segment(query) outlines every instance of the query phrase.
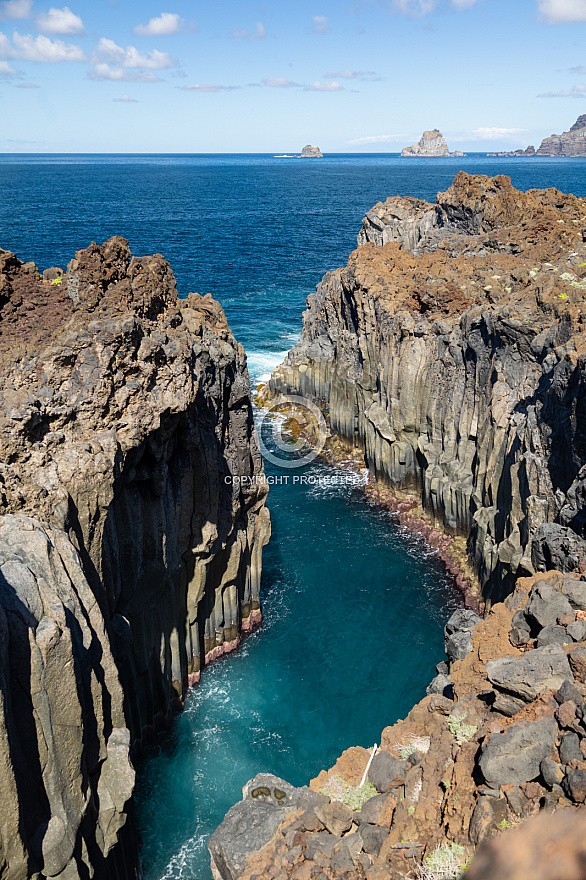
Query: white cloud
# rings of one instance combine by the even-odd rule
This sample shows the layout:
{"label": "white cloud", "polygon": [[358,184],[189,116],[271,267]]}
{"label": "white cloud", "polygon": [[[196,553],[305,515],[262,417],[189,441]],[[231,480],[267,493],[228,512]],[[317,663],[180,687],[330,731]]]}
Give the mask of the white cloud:
{"label": "white cloud", "polygon": [[586,97],[586,85],[578,83],[573,86],[571,90],[562,90],[556,92],[552,91],[540,94],[536,97],[543,98],[582,98]]}
{"label": "white cloud", "polygon": [[127,103],[138,103],[138,100],[129,96],[129,95],[125,94],[120,97],[116,98],[112,98],[114,102]]}
{"label": "white cloud", "polygon": [[106,63],[97,63],[88,73],[88,77],[93,80],[106,81],[122,81],[152,83],[160,81],[160,78],[155,74],[149,71],[131,70],[126,69],[120,66],[113,67]]}
{"label": "white cloud", "polygon": [[84,27],[82,19],[74,13],[67,6],[60,9],[56,8],[50,8],[48,14],[42,14],[37,17],[37,24],[40,31],[51,34],[80,34],[84,32]]}
{"label": "white cloud", "polygon": [[394,135],[390,135],[368,136],[354,139],[349,141],[348,143],[357,145],[379,143],[388,143],[395,142],[406,137],[404,134],[398,134]]}
{"label": "white cloud", "polygon": [[326,79],[359,79],[376,76],[375,72],[369,71],[355,71],[347,69],[345,70],[337,71],[324,74]]}
{"label": "white cloud", "polygon": [[238,86],[229,86],[213,84],[193,84],[179,87],[183,90],[204,93],[211,93],[225,91],[232,91],[241,87]]}
{"label": "white cloud", "polygon": [[302,86],[300,84],[286,79],[281,77],[272,77],[270,78],[266,78],[262,80],[262,84],[269,87],[276,88],[299,88]]}
{"label": "white cloud", "polygon": [[23,89],[36,89],[40,88],[38,85],[30,82],[23,82],[25,83],[20,83],[15,85],[15,87]]}
{"label": "white cloud", "polygon": [[33,4],[33,0],[3,0],[0,4],[0,20],[10,19],[11,20],[26,19],[30,17],[31,9]]}
{"label": "white cloud", "polygon": [[573,23],[586,21],[586,0],[538,0],[538,8],[542,18],[546,22],[554,24],[559,23]]}
{"label": "white cloud", "polygon": [[232,37],[239,39],[252,40],[267,38],[268,34],[267,30],[261,22],[257,22],[254,31],[249,32],[245,29],[239,31],[237,30],[232,30],[231,33]]}
{"label": "white cloud", "polygon": [[340,82],[336,81],[322,82],[317,81],[312,84],[304,88],[307,91],[319,91],[326,92],[339,91],[344,89]]}
{"label": "white cloud", "polygon": [[15,31],[13,35],[13,46],[5,34],[0,33],[0,57],[9,58],[16,58],[29,61],[54,63],[66,61],[71,62],[85,60],[85,55],[81,48],[73,44],[66,44],[60,40],[51,41],[48,37],[39,34],[36,38],[28,34],[22,35]]}
{"label": "white cloud", "polygon": [[[441,0],[392,0],[391,7],[394,12],[412,17],[422,17],[429,14],[439,7],[445,5]],[[448,5],[459,11],[471,8],[480,0],[449,0]],[[580,0],[575,0],[575,2],[580,2]],[[555,3],[555,0],[550,1]]]}
{"label": "white cloud", "polygon": [[313,26],[312,24],[312,31],[315,33],[326,33],[330,30],[328,17],[321,15],[316,15],[312,17]]}
{"label": "white cloud", "polygon": [[161,13],[161,15],[150,19],[147,24],[141,24],[134,27],[133,32],[140,36],[159,36],[176,34],[182,30],[185,21],[176,13]]}
{"label": "white cloud", "polygon": [[527,129],[517,128],[491,127],[482,127],[473,131],[472,134],[478,138],[484,140],[494,140],[511,135],[523,133]]}
{"label": "white cloud", "polygon": [[146,53],[140,53],[134,46],[122,47],[117,45],[113,40],[103,38],[99,41],[96,51],[96,64],[105,61],[126,69],[137,69],[160,70],[178,66],[177,62],[168,53],[157,50]]}
{"label": "white cloud", "polygon": [[7,61],[0,61],[0,77],[2,77],[18,75],[18,71],[10,65],[9,65]]}

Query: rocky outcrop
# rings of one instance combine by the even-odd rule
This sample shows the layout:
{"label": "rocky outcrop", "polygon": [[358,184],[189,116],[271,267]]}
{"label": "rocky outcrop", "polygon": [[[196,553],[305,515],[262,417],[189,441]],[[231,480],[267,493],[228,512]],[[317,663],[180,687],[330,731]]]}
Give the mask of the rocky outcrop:
{"label": "rocky outcrop", "polygon": [[537,156],[550,156],[571,157],[582,156],[586,155],[586,113],[579,117],[570,130],[559,135],[553,134],[543,140],[536,153]]}
{"label": "rocky outcrop", "polygon": [[128,817],[134,781],[129,749],[167,723],[206,662],[237,645],[242,633],[260,619],[259,591],[262,547],[270,532],[260,456],[253,424],[245,354],[230,332],[223,311],[213,299],[192,294],[180,302],[171,268],[161,256],[132,258],[126,240],[117,237],[77,252],[64,274],[57,269],[43,280],[33,264],[22,265],[12,253],[0,251],[0,688],[0,877],[133,877],[139,867]]}
{"label": "rocky outcrop", "polygon": [[[245,801],[233,808],[211,840],[221,843],[223,832],[240,817],[239,833],[262,828],[256,849],[251,845],[230,873],[219,870],[223,880],[251,880],[255,876],[282,876],[283,880],[324,875],[345,880],[400,880],[407,876],[461,876],[461,868],[473,860],[466,877],[496,878],[510,876],[490,869],[489,853],[504,864],[502,855],[508,851],[509,828],[541,814],[562,813],[567,829],[580,826],[578,808],[586,799],[586,641],[570,635],[582,617],[576,584],[586,588],[586,582],[557,571],[520,579],[511,597],[494,606],[486,619],[475,621],[457,611],[446,627],[446,645],[458,631],[471,636],[458,657],[444,662],[453,684],[452,696],[429,694],[402,720],[382,732],[380,749],[370,763],[371,753],[359,746],[346,750],[331,769],[322,771],[309,785],[315,797],[328,798],[329,804],[300,802],[302,789],[295,789],[282,808],[252,805],[250,790],[261,785],[258,778],[247,784]],[[549,611],[569,595],[577,597],[568,603],[568,613],[556,617],[565,643],[549,648],[537,647],[546,627],[535,623],[534,603],[547,595]],[[532,637],[519,649],[516,631],[525,625]],[[209,844],[216,867],[221,864],[221,846]],[[546,873],[537,875],[551,880],[561,874]],[[267,783],[265,800],[270,800],[271,788]],[[286,785],[279,780],[279,788],[285,797]],[[269,811],[272,822],[269,828],[264,816]],[[368,767],[368,783],[361,782]],[[547,858],[550,840],[542,853]],[[525,835],[533,839],[529,824]]]}
{"label": "rocky outcrop", "polygon": [[530,145],[525,149],[519,149],[510,151],[492,152],[485,154],[490,157],[531,157],[536,155],[536,151],[534,145]]}
{"label": "rocky outcrop", "polygon": [[438,129],[425,131],[417,144],[402,148],[401,157],[416,157],[420,158],[429,157],[460,157],[465,155],[462,151],[457,151],[450,153],[448,146],[442,134]]}
{"label": "rocky outcrop", "polygon": [[586,513],[586,454],[583,405],[586,356],[583,293],[586,283],[586,202],[553,189],[523,193],[513,188],[508,177],[471,176],[461,171],[434,205],[417,200],[392,198],[370,210],[347,268],[328,273],[308,301],[301,339],[273,374],[265,395],[300,394],[320,403],[332,429],[350,447],[361,450],[372,473],[399,496],[419,499],[436,526],[467,540],[487,603],[503,598],[512,589],[516,576],[545,568],[553,552],[562,568],[566,529],[574,535],[570,567],[580,563]]}
{"label": "rocky outcrop", "polygon": [[323,158],[323,155],[318,146],[307,145],[302,148],[301,157],[304,158]]}

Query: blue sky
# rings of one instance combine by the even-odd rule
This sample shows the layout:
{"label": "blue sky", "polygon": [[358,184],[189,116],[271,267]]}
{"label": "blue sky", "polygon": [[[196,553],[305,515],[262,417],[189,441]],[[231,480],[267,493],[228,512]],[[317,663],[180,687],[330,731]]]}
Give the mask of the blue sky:
{"label": "blue sky", "polygon": [[586,0],[347,0],[298,0],[294,2],[188,2],[184,0],[69,0],[70,5],[53,7],[36,0],[0,0],[0,152],[298,152],[305,143],[317,144],[326,152],[396,151],[418,140],[424,128],[441,128],[451,149],[488,150],[538,146],[542,137],[568,129],[586,108]]}

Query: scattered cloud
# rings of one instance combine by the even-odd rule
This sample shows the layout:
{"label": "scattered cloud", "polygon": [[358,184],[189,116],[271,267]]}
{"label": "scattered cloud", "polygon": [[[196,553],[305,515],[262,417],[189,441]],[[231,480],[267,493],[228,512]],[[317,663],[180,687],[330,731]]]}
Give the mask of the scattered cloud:
{"label": "scattered cloud", "polygon": [[282,77],[272,77],[270,78],[266,78],[262,80],[262,84],[269,87],[274,88],[300,88],[303,86],[301,84],[294,82]]}
{"label": "scattered cloud", "polygon": [[12,38],[12,45],[5,34],[0,32],[0,58],[11,58],[37,62],[46,62],[50,63],[84,61],[85,57],[83,50],[74,44],[67,44],[60,40],[51,41],[48,37],[41,35],[34,37],[28,34],[22,35],[15,31]]}
{"label": "scattered cloud", "polygon": [[316,15],[312,17],[312,32],[321,34],[326,33],[330,30],[329,21],[327,16],[321,15]]}
{"label": "scattered cloud", "polygon": [[129,96],[129,95],[125,94],[120,97],[114,98],[113,99],[114,102],[125,103],[138,103],[138,100]]}
{"label": "scattered cloud", "polygon": [[212,93],[226,91],[231,91],[241,88],[238,86],[229,86],[214,84],[194,84],[178,87],[183,90],[193,92]]}
{"label": "scattered cloud", "polygon": [[573,86],[571,90],[562,90],[556,92],[552,91],[540,94],[536,97],[543,98],[582,98],[586,97],[586,85],[584,84],[578,83]]}
{"label": "scattered cloud", "polygon": [[579,67],[570,68],[569,71],[576,74],[582,75],[586,74],[586,66],[577,66]]}
{"label": "scattered cloud", "polygon": [[84,25],[82,20],[79,16],[74,14],[67,6],[60,9],[56,8],[50,8],[48,14],[42,14],[37,17],[37,25],[39,30],[44,33],[69,35],[74,34],[82,34],[84,31]]}
{"label": "scattered cloud", "polygon": [[112,66],[106,63],[96,63],[88,73],[88,78],[100,81],[118,81],[152,83],[161,81],[159,77],[151,71],[137,70],[129,70],[119,66]]}
{"label": "scattered cloud", "polygon": [[0,61],[0,78],[14,76],[18,75],[18,71],[10,65],[9,65],[7,61]]}
{"label": "scattered cloud", "polygon": [[249,32],[245,29],[241,30],[231,30],[231,36],[238,39],[251,40],[263,39],[267,37],[268,33],[262,22],[257,22],[254,30]]}
{"label": "scattered cloud", "polygon": [[586,0],[538,0],[538,8],[541,19],[550,24],[565,23],[574,23],[586,21]]}
{"label": "scattered cloud", "polygon": [[472,134],[476,137],[483,140],[494,140],[511,135],[519,134],[528,130],[520,128],[488,127],[482,127],[473,131]]}
{"label": "scattered cloud", "polygon": [[30,17],[33,0],[3,0],[0,4],[0,20],[13,20],[26,19]]}
{"label": "scattered cloud", "polygon": [[133,31],[136,35],[143,36],[159,36],[176,34],[183,30],[185,25],[184,19],[180,17],[178,13],[161,13],[161,15],[150,19],[147,24],[141,24],[134,27]]}
{"label": "scattered cloud", "polygon": [[391,8],[393,12],[415,18],[424,17],[439,8],[447,6],[459,11],[461,11],[472,8],[480,0],[447,0],[447,5],[445,0],[391,0]]}
{"label": "scattered cloud", "polygon": [[321,82],[317,81],[310,85],[305,87],[305,91],[315,91],[328,92],[344,90],[344,88],[339,81],[333,81]]}
{"label": "scattered cloud", "polygon": [[40,88],[38,85],[30,82],[24,82],[15,85],[16,88],[25,89],[36,89]]}
{"label": "scattered cloud", "polygon": [[387,135],[369,136],[358,138],[348,141],[349,144],[361,145],[379,143],[390,143],[405,139],[408,136],[404,134],[396,134],[392,135]]}
{"label": "scattered cloud", "polygon": [[102,38],[98,44],[95,55],[95,63],[108,62],[125,69],[134,69],[161,70],[178,66],[177,61],[171,57],[168,53],[155,50],[143,54],[132,45],[124,48],[116,44],[113,40]]}
{"label": "scattered cloud", "polygon": [[377,76],[375,72],[371,71],[355,71],[346,69],[341,71],[331,72],[324,74],[326,79],[369,79]]}

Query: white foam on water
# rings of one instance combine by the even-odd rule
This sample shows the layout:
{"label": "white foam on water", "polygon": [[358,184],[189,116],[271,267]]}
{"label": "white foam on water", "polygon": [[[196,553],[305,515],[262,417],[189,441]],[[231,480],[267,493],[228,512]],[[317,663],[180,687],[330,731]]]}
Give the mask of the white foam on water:
{"label": "white foam on water", "polygon": [[247,352],[247,360],[249,373],[253,387],[257,383],[268,381],[272,370],[281,363],[289,352],[286,350],[281,352],[258,351],[253,351]]}

